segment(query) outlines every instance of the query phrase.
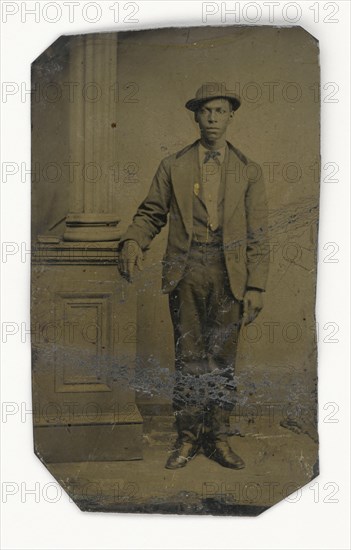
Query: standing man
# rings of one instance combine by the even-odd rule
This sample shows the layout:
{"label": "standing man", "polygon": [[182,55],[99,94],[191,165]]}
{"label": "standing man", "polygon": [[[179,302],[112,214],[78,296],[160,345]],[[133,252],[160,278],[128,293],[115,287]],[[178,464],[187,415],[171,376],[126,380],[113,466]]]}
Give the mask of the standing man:
{"label": "standing man", "polygon": [[131,224],[121,239],[119,266],[122,275],[131,282],[135,266],[142,268],[143,252],[165,224],[169,214],[169,233],[167,249],[163,261],[163,291],[169,295],[169,305],[174,333],[176,365],[176,378],[173,401],[178,436],[176,444],[166,463],[166,468],[173,469],[184,467],[197,453],[201,447],[208,457],[225,467],[239,469],[246,465],[228,444],[229,416],[234,406],[235,387],[234,370],[238,336],[241,324],[253,321],[262,308],[262,294],[265,290],[269,257],[267,253],[267,211],[264,186],[260,166],[251,162],[226,139],[226,131],[240,105],[240,98],[232,93],[222,93],[220,83],[203,84],[197,91],[195,98],[188,101],[185,107],[193,112],[200,131],[200,139],[162,161],[155,175],[149,193],[138,209]]}

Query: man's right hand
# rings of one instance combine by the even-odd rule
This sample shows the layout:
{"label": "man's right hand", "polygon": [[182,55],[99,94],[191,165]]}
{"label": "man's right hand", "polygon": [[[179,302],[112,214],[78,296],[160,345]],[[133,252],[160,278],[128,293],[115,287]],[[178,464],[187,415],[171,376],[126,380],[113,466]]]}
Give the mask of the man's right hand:
{"label": "man's right hand", "polygon": [[134,269],[136,265],[140,271],[143,269],[142,263],[143,261],[143,253],[139,245],[136,241],[132,240],[126,240],[124,243],[119,255],[118,266],[119,270],[121,274],[130,284],[133,280]]}

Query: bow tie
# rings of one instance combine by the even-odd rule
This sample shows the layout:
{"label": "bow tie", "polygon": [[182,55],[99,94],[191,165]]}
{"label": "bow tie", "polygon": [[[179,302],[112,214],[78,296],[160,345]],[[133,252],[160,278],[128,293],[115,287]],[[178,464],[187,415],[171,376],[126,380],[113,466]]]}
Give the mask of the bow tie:
{"label": "bow tie", "polygon": [[211,159],[216,160],[216,162],[219,162],[217,158],[221,153],[217,151],[207,151],[205,155],[204,162],[205,163],[206,163]]}

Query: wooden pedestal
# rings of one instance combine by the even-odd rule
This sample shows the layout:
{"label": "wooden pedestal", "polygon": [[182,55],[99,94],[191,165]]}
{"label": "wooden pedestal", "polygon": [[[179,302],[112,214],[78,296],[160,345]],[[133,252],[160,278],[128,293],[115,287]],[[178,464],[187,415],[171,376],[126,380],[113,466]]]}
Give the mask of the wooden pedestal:
{"label": "wooden pedestal", "polygon": [[135,402],[133,381],[136,352],[136,293],[132,286],[120,277],[117,266],[117,243],[67,243],[38,245],[32,256],[32,354],[34,438],[36,454],[45,462],[63,462],[113,460],[133,460],[142,458],[142,419]]}

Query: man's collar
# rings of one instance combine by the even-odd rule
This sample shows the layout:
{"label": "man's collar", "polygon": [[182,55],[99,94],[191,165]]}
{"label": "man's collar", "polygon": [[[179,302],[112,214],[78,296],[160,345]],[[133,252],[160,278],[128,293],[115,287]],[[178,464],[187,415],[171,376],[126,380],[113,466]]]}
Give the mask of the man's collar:
{"label": "man's collar", "polygon": [[[189,152],[193,151],[198,153],[197,148],[198,147],[200,143],[200,139],[199,138],[192,143],[188,145],[176,153],[176,159],[178,159]],[[246,157],[228,141],[226,141],[226,145],[228,149],[228,152],[233,153],[243,162],[245,163],[246,159]]]}
{"label": "man's collar", "polygon": [[[198,145],[200,164],[203,163],[206,153],[210,150],[206,148],[202,145],[200,141],[199,140]],[[222,147],[215,150],[221,154],[217,157],[219,162],[221,164],[224,162],[226,150],[227,148],[227,144],[226,144]]]}

